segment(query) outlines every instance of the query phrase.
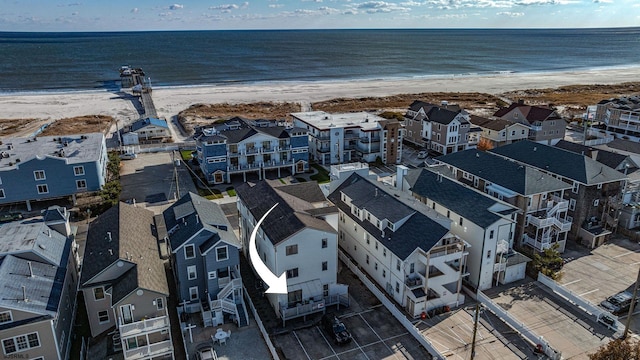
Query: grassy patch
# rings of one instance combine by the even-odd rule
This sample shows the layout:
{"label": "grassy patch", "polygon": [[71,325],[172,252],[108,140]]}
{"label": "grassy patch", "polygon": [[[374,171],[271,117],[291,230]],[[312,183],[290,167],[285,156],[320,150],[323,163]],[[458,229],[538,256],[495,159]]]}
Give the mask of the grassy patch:
{"label": "grassy patch", "polygon": [[279,180],[282,184],[286,184],[286,181],[284,179],[280,178]]}
{"label": "grassy patch", "polygon": [[211,189],[211,191],[205,189],[198,188],[198,194],[201,196],[206,198],[210,200],[223,198],[223,196],[219,190],[215,189]]}
{"label": "grassy patch", "polygon": [[232,197],[232,196],[236,196],[236,192],[234,188],[235,187],[230,187],[226,188],[226,191],[228,195]]}
{"label": "grassy patch", "polygon": [[190,150],[180,150],[180,155],[181,153],[182,160],[187,161],[191,160],[193,156],[192,155],[192,151]]}
{"label": "grassy patch", "polygon": [[299,182],[306,182],[307,180],[305,178],[299,177],[294,178]]}
{"label": "grassy patch", "polygon": [[319,173],[310,176],[310,179],[313,180],[317,181],[319,184],[326,183],[330,181],[329,172],[323,168],[323,167],[318,164],[311,164],[312,167],[316,169]]}

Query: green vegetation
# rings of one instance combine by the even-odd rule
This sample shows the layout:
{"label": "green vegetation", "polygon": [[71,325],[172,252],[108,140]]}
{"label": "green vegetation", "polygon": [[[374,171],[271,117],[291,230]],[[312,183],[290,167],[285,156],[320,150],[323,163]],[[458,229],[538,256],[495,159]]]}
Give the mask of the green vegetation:
{"label": "green vegetation", "polygon": [[233,186],[226,188],[226,191],[227,193],[230,197],[235,196],[237,195],[235,190]]}
{"label": "green vegetation", "polygon": [[305,178],[299,177],[294,178],[299,182],[306,182],[307,180]]}
{"label": "green vegetation", "polygon": [[611,341],[607,344],[601,346],[596,353],[588,355],[590,360],[640,360],[640,344],[636,341],[633,342],[627,338],[628,339],[618,339]]}
{"label": "green vegetation", "polygon": [[312,167],[318,171],[318,173],[310,176],[310,179],[316,181],[320,184],[324,183],[328,183],[330,181],[329,172],[320,165],[318,164],[311,164]]}
{"label": "green vegetation", "polygon": [[279,177],[279,181],[283,184],[286,184],[286,181],[284,179],[280,178]]}
{"label": "green vegetation", "polygon": [[180,150],[180,153],[183,161],[188,161],[192,159],[193,157],[192,153],[194,152],[191,150]]}
{"label": "green vegetation", "polygon": [[215,189],[211,189],[211,191],[204,189],[202,189],[198,187],[198,194],[201,196],[206,198],[210,200],[223,198],[223,196],[220,190]]}
{"label": "green vegetation", "polygon": [[386,119],[396,119],[399,121],[404,121],[404,117],[402,113],[398,112],[386,111],[382,113],[379,116]]}
{"label": "green vegetation", "polygon": [[545,249],[541,254],[536,252],[533,256],[533,266],[536,271],[541,272],[545,275],[557,281],[560,277],[560,271],[563,264],[563,260],[558,250],[559,246],[556,242],[551,248]]}
{"label": "green vegetation", "polygon": [[86,209],[81,209],[81,213],[86,213],[87,210],[90,210],[91,215],[95,216],[100,214],[107,210],[111,207],[118,204],[122,187],[120,183],[120,159],[117,152],[109,152],[108,157],[109,161],[107,165],[106,183],[98,194],[103,199],[101,203],[91,205]]}

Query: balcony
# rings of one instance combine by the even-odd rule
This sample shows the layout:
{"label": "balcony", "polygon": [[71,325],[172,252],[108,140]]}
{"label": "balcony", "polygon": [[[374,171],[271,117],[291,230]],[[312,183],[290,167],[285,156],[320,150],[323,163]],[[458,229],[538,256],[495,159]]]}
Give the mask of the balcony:
{"label": "balcony", "polygon": [[159,317],[153,318],[139,321],[127,324],[119,324],[119,330],[122,337],[127,337],[136,335],[160,330],[164,328],[168,328],[170,325],[169,316],[161,316]]}
{"label": "balcony", "polygon": [[319,147],[321,148],[317,148],[316,151],[320,153],[328,153],[330,152],[330,148],[328,147]]}
{"label": "balcony", "polygon": [[125,358],[126,360],[146,359],[165,354],[172,353],[173,351],[172,341],[170,340],[159,342],[144,346],[142,346],[132,349],[124,351]]}
{"label": "balcony", "polygon": [[256,154],[259,153],[261,148],[254,147],[252,148],[248,148],[243,151],[241,151],[241,154],[244,155]]}
{"label": "balcony", "polygon": [[524,244],[532,247],[537,250],[541,252],[552,247],[555,243],[555,241],[550,237],[542,237],[537,239],[533,238],[526,234],[525,234],[523,240]]}
{"label": "balcony", "polygon": [[413,273],[409,275],[408,275],[405,280],[405,285],[411,290],[418,288],[422,288],[425,283],[425,280],[423,275],[418,273]]}
{"label": "balcony", "polygon": [[323,134],[315,136],[317,140],[324,141],[329,141],[330,139],[330,135],[328,134],[324,135]]}
{"label": "balcony", "polygon": [[252,170],[256,170],[261,168],[261,163],[255,162],[254,163],[234,166],[232,165],[228,166],[228,172],[238,172]]}
{"label": "balcony", "polygon": [[353,132],[345,132],[344,137],[346,139],[357,139],[361,136],[357,133]]}
{"label": "balcony", "polygon": [[308,300],[296,303],[297,304],[281,304],[280,309],[280,313],[283,320],[284,321],[302,316],[324,311],[326,303],[324,298],[316,301],[312,300]]}
{"label": "balcony", "polygon": [[532,125],[530,131],[534,132],[541,131],[542,131],[542,126],[538,126]]}
{"label": "balcony", "polygon": [[432,248],[432,249],[429,253],[430,258],[435,258],[437,257],[450,255],[459,253],[463,251],[464,247],[462,243],[457,243],[453,244],[442,246]]}
{"label": "balcony", "polygon": [[370,137],[372,138],[366,137],[360,137],[359,140],[362,143],[369,143],[380,142],[381,137]]}

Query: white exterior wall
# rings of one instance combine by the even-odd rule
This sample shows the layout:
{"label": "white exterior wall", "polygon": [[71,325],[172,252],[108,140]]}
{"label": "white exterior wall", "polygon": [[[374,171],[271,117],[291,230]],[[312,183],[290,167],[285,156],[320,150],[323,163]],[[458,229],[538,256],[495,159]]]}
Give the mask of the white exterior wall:
{"label": "white exterior wall", "polygon": [[345,162],[344,155],[344,128],[333,127],[329,129],[330,135],[330,144],[329,142],[330,149],[330,154],[331,164],[341,163]]}

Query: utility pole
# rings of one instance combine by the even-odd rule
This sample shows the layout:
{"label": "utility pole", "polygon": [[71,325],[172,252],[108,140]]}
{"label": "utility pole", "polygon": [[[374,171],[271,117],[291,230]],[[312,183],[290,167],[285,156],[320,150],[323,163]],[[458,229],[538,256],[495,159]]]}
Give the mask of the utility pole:
{"label": "utility pole", "polygon": [[478,320],[480,307],[480,303],[479,302],[476,304],[475,313],[474,325],[472,341],[471,355],[470,359],[473,360],[475,357],[475,346],[477,330]]}
{"label": "utility pole", "polygon": [[637,295],[638,288],[640,281],[640,270],[639,268],[637,279],[634,288],[631,302],[628,315],[626,321],[625,328],[624,332],[622,336],[622,339],[626,339],[629,329],[632,316],[635,306]]}

